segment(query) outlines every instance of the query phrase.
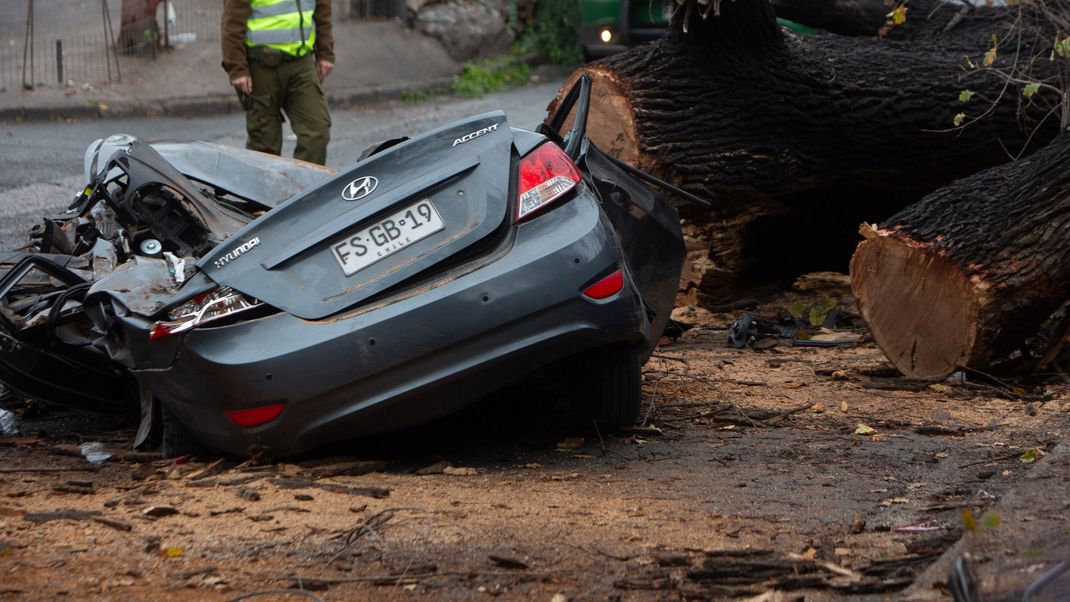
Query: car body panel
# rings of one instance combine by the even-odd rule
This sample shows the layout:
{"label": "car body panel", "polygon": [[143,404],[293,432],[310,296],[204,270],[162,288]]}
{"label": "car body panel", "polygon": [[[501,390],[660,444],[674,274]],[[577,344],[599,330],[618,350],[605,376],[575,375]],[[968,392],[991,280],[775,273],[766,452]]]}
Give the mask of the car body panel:
{"label": "car body panel", "polygon": [[[426,270],[489,236],[504,224],[508,211],[512,137],[503,112],[481,115],[409,140],[372,156],[313,189],[287,201],[236,233],[229,242],[203,256],[197,266],[212,279],[302,318],[319,319],[335,314]],[[378,261],[347,277],[331,247],[381,218],[423,199],[431,199],[445,223],[445,231],[410,245],[391,256],[390,261]],[[342,197],[349,184],[373,176],[378,184],[366,197],[350,202]],[[256,242],[254,246],[235,259],[224,261],[232,250]],[[485,132],[466,140],[473,132]]]}
{"label": "car body panel", "polygon": [[[223,327],[191,331],[173,368],[137,374],[215,449],[243,455],[260,448],[283,456],[312,443],[338,439],[329,433],[365,434],[402,428],[437,418],[478,395],[518,380],[535,369],[583,349],[614,343],[642,346],[655,338],[634,284],[605,302],[583,298],[582,289],[619,266],[620,250],[607,217],[600,213],[595,197],[587,191],[556,210],[520,226],[513,240],[502,241],[498,259],[470,272],[447,273],[410,295],[332,319],[309,321],[285,313]],[[287,403],[276,428],[266,427],[246,431],[217,420],[222,411],[278,403]]]}
{"label": "car body panel", "polygon": [[338,172],[336,169],[302,161],[292,160],[264,153],[207,142],[196,141],[187,143],[160,143],[150,145],[167,161],[188,178],[223,190],[237,197],[273,208],[281,202],[318,185]]}

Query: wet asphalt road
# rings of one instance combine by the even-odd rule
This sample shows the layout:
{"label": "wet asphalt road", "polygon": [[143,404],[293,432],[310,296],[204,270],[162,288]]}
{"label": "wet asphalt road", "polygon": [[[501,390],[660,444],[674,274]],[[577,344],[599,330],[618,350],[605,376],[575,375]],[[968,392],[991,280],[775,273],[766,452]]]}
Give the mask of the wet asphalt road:
{"label": "wet asphalt road", "polygon": [[[244,118],[240,113],[194,118],[165,117],[105,119],[31,123],[0,123],[0,250],[16,247],[24,241],[27,230],[41,216],[64,208],[82,186],[83,155],[87,146],[96,139],[116,133],[128,133],[152,142],[172,142],[200,140],[241,147],[245,141]],[[545,108],[559,88],[561,82],[556,80],[472,99],[434,99],[417,103],[396,102],[332,111],[332,138],[328,151],[328,164],[339,169],[351,165],[365,148],[382,140],[399,136],[412,136],[457,119],[487,111],[504,109],[512,126],[532,128],[545,117]],[[284,140],[284,155],[291,155],[294,141],[291,134]]]}

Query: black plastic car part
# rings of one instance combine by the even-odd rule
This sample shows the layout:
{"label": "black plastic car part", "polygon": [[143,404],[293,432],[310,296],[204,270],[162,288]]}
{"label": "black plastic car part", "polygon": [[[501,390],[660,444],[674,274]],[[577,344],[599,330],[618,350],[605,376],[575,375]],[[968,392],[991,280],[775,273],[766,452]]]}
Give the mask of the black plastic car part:
{"label": "black plastic car part", "polygon": [[85,345],[85,341],[73,341],[62,338],[56,330],[67,300],[85,293],[89,284],[72,271],[47,257],[31,254],[21,258],[0,280],[0,303],[4,302],[21,281],[34,270],[38,270],[68,286],[51,297],[45,328],[46,339],[39,343],[16,339],[16,327],[7,316],[0,315],[0,381],[21,393],[37,398],[74,407],[97,411],[118,410],[128,407],[126,400],[126,383],[121,373],[114,368],[102,353]]}

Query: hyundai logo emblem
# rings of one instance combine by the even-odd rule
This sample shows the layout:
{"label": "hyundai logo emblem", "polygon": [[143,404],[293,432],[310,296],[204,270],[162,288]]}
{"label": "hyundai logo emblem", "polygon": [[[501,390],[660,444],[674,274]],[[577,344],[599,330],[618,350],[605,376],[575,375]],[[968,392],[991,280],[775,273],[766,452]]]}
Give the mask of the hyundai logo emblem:
{"label": "hyundai logo emblem", "polygon": [[342,193],[342,197],[348,201],[355,201],[366,197],[374,191],[377,186],[378,182],[377,178],[372,176],[364,176],[350,182],[345,188]]}

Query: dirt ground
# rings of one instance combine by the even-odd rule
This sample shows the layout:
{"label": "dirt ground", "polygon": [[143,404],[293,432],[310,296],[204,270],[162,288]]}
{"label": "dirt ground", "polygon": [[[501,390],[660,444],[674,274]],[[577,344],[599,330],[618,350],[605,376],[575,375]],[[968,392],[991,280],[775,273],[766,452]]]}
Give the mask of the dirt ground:
{"label": "dirt ground", "polygon": [[[715,314],[691,309],[676,314],[693,327],[660,349],[645,368],[643,423],[626,433],[604,435],[561,420],[538,391],[512,391],[431,427],[336,448],[300,462],[257,464],[211,459],[169,461],[121,450],[132,439],[132,421],[21,407],[17,433],[0,441],[0,599],[238,599],[255,592],[291,589],[290,595],[258,595],[255,599],[529,599],[544,600],[661,599],[895,599],[947,549],[970,537],[1010,538],[1027,524],[1000,519],[998,502],[1057,450],[1070,431],[1070,387],[1061,381],[1000,383],[972,373],[937,384],[900,379],[871,342],[828,348],[791,346],[781,339],[738,350],[727,345],[728,329],[741,312]],[[98,465],[85,460],[78,445],[100,441],[115,454]],[[762,311],[815,300],[806,295],[779,299]],[[1048,518],[1066,526],[1065,499]],[[922,597],[947,598],[940,588],[925,587]],[[1034,561],[1020,570],[1036,575],[1039,565]]]}

